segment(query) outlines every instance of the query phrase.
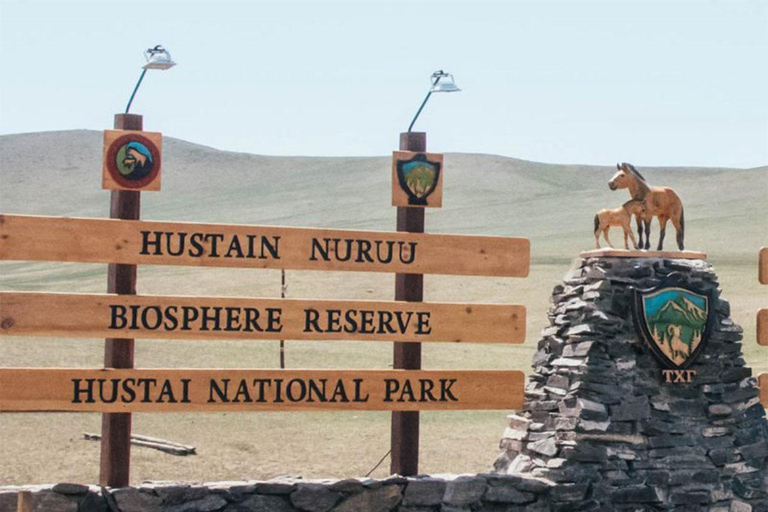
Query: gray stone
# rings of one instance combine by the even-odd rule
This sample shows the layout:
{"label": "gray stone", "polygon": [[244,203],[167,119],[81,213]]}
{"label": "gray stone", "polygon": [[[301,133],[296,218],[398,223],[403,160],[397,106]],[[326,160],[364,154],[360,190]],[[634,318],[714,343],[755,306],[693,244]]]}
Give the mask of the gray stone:
{"label": "gray stone", "polygon": [[658,488],[653,486],[627,486],[627,487],[616,489],[611,494],[612,501],[616,503],[658,503],[662,501],[662,494]]}
{"label": "gray stone", "polygon": [[[41,491],[32,494],[32,512],[77,512],[78,508],[78,498],[75,496],[70,496],[48,491]],[[16,511],[15,504],[12,510]]]}
{"label": "gray stone", "polygon": [[617,405],[611,406],[611,419],[615,421],[635,421],[649,418],[651,416],[650,405],[647,396],[636,396],[634,397],[626,397]]}
{"label": "gray stone", "polygon": [[294,491],[297,483],[286,480],[272,480],[265,482],[259,482],[254,485],[254,492],[261,494],[272,495],[287,495]]}
{"label": "gray stone", "polygon": [[444,503],[455,506],[463,506],[472,504],[478,502],[483,496],[486,490],[487,484],[484,478],[476,476],[460,476],[453,480],[448,482],[443,499]]}
{"label": "gray stone", "polygon": [[733,500],[730,505],[729,512],[753,512],[753,507],[749,504],[745,502],[738,500]]}
{"label": "gray stone", "polygon": [[483,500],[490,502],[517,504],[525,504],[534,501],[536,496],[531,493],[518,490],[512,482],[504,483],[499,482],[490,484]]}
{"label": "gray stone", "polygon": [[291,506],[286,497],[282,496],[268,495],[252,495],[236,505],[237,512],[295,512],[295,508]]}
{"label": "gray stone", "polygon": [[299,483],[295,491],[290,494],[290,500],[294,507],[307,512],[326,512],[332,508],[338,502],[341,497],[339,493],[329,490],[326,486],[316,483]]}
{"label": "gray stone", "polygon": [[439,505],[442,501],[447,485],[445,481],[437,479],[427,478],[422,479],[413,479],[409,481],[405,489],[402,504],[406,506],[420,505],[425,506]]}
{"label": "gray stone", "polygon": [[589,484],[563,484],[553,487],[550,491],[550,499],[554,502],[577,502],[584,499],[589,488]]}
{"label": "gray stone", "polygon": [[361,481],[357,479],[343,479],[345,480],[340,480],[329,485],[329,489],[340,492],[345,493],[349,493],[358,492],[363,489],[363,485]]}
{"label": "gray stone", "polygon": [[555,439],[553,437],[549,437],[535,442],[528,443],[527,448],[532,451],[550,457],[554,456],[557,453],[558,449],[555,443]]}
{"label": "gray stone", "polygon": [[163,486],[152,487],[154,492],[162,501],[164,505],[175,505],[187,502],[201,499],[210,494],[210,490],[206,487],[197,486],[193,487],[189,485],[167,485]]}
{"label": "gray stone", "polygon": [[564,357],[586,357],[595,343],[591,341],[581,342],[582,343],[569,344],[564,347],[562,355]]}
{"label": "gray stone", "polygon": [[85,485],[73,483],[58,483],[52,487],[52,490],[57,493],[67,495],[83,495],[89,491],[89,487]]}
{"label": "gray stone", "polygon": [[206,497],[190,501],[165,509],[165,512],[212,512],[220,510],[225,507],[228,503],[226,499],[219,495],[211,494]]}
{"label": "gray stone", "polygon": [[602,404],[582,398],[570,397],[566,397],[559,405],[560,413],[565,416],[578,417],[589,420],[602,421],[606,420],[608,416],[606,407]]}
{"label": "gray stone", "polygon": [[502,435],[502,439],[508,439],[521,441],[527,439],[528,435],[528,430],[523,430],[515,429],[508,426],[504,431]]}
{"label": "gray stone", "polygon": [[[108,510],[106,500],[99,494],[92,492],[88,492],[80,501],[78,507],[78,512],[107,512]],[[4,509],[0,506],[0,510]]]}
{"label": "gray stone", "polygon": [[516,414],[512,414],[507,416],[508,422],[509,427],[514,430],[519,430],[523,431],[527,430],[532,422],[531,420],[522,416]]}
{"label": "gray stone", "polygon": [[370,512],[387,512],[396,507],[402,498],[400,487],[396,485],[389,485],[373,490],[366,490],[358,494],[353,495],[347,498],[333,509],[334,512],[359,512],[363,511]]}
{"label": "gray stone", "polygon": [[115,501],[120,512],[160,512],[162,509],[162,499],[151,492],[146,490],[129,487],[114,490],[111,494]]}

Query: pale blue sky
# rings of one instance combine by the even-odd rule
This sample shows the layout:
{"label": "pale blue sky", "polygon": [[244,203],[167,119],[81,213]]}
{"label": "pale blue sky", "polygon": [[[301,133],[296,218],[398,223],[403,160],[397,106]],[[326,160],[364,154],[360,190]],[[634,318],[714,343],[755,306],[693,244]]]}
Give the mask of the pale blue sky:
{"label": "pale blue sky", "polygon": [[385,155],[397,147],[398,133],[405,130],[428,88],[430,72],[441,68],[453,73],[463,93],[434,95],[414,129],[427,131],[430,151],[491,153],[545,162],[605,164],[628,160],[638,165],[693,165],[750,167],[768,164],[768,0],[563,1],[253,2],[102,2],[0,0],[0,35],[3,75],[0,84],[0,133],[112,127],[112,115],[123,110],[143,64],[142,50],[161,42],[180,65],[166,72],[149,71],[131,111],[145,115],[145,129],[225,150],[284,155]]}

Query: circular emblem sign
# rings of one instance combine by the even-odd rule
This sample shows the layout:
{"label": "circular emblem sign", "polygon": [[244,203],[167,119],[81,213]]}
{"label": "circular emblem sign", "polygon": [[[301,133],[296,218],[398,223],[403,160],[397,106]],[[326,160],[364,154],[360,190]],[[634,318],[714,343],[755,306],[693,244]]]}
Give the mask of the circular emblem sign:
{"label": "circular emblem sign", "polygon": [[154,181],[158,174],[160,167],[160,152],[155,144],[146,137],[139,134],[128,134],[119,137],[109,146],[105,163],[110,176],[122,187],[140,189]]}

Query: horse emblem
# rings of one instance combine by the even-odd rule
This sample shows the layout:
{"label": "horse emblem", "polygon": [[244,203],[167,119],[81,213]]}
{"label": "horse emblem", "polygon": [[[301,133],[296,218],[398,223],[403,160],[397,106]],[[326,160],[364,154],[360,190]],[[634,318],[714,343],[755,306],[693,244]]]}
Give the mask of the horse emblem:
{"label": "horse emblem", "polygon": [[105,144],[103,166],[104,171],[102,183],[104,188],[116,190],[160,190],[161,154],[160,150],[162,138],[160,133],[114,130],[108,130],[104,132]]}
{"label": "horse emblem", "polygon": [[637,328],[655,356],[668,369],[683,369],[691,365],[705,345],[711,331],[714,318],[712,307],[714,300],[713,294],[703,295],[679,286],[661,286],[646,291],[635,290],[635,320]]}
{"label": "horse emblem", "polygon": [[397,177],[400,188],[404,191],[408,198],[408,204],[415,206],[427,206],[427,199],[435,190],[438,184],[441,170],[441,163],[437,161],[430,161],[424,153],[417,153],[411,159],[405,160],[397,160],[396,165],[396,169]]}

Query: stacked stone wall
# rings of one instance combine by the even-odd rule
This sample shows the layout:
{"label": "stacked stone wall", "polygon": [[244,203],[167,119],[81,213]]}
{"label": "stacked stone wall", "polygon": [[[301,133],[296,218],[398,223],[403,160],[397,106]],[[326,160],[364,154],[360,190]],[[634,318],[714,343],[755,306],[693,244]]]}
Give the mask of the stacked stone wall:
{"label": "stacked stone wall", "polygon": [[[468,512],[478,510],[498,512],[548,511],[552,482],[533,478],[493,474],[479,475],[454,475],[414,478],[392,477],[384,480],[362,479],[304,481],[299,479],[280,479],[268,481],[226,482],[192,485],[173,483],[146,484],[138,487],[111,489],[72,484],[18,488],[12,487],[0,488],[0,512],[15,512],[18,492],[25,489],[32,492],[32,511],[49,512],[343,512]],[[552,495],[552,499],[560,500],[567,497]]]}
{"label": "stacked stone wall", "polygon": [[[584,497],[580,506],[593,510],[768,511],[768,427],[757,384],[741,353],[742,329],[730,319],[730,304],[721,297],[714,268],[703,260],[628,258],[592,258],[578,260],[562,285],[556,286],[549,314],[550,325],[544,329],[533,363],[534,370],[527,385],[524,411],[511,415],[501,442],[503,452],[494,465],[499,473],[537,476],[570,487]],[[713,334],[689,369],[696,372],[691,382],[667,382],[662,367],[636,329],[633,317],[634,289],[645,290],[675,282],[701,294],[715,293]]]}

